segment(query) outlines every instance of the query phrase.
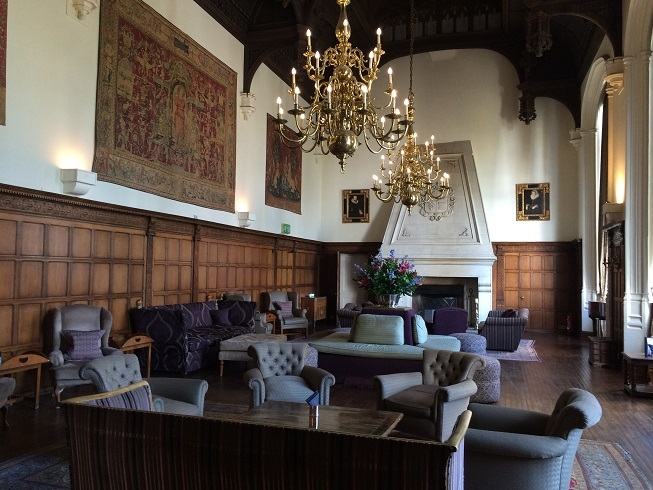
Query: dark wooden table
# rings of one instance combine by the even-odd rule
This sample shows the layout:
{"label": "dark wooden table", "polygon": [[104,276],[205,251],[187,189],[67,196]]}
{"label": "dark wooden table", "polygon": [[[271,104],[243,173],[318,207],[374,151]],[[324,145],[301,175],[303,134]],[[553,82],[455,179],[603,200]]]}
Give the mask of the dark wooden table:
{"label": "dark wooden table", "polygon": [[243,414],[218,414],[214,412],[210,416],[215,418],[244,421],[258,424],[296,428],[304,428],[352,434],[385,436],[391,432],[404,415],[399,413],[347,407],[329,406],[317,406],[317,416],[311,415],[311,407],[305,403],[299,403],[275,401],[269,401]]}
{"label": "dark wooden table", "polygon": [[[647,378],[649,372],[653,367],[653,357],[647,357],[642,353],[629,353],[623,352],[623,359],[624,389],[630,395],[634,397],[653,397],[653,385],[645,383],[642,380]],[[638,370],[637,367],[644,368]]]}

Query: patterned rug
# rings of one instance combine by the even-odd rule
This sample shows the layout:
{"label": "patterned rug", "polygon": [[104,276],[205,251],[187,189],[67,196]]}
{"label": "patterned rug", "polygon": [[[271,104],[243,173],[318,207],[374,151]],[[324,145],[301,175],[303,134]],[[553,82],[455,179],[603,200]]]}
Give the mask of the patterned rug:
{"label": "patterned rug", "polygon": [[[653,487],[632,460],[629,454],[617,444],[585,440],[581,440],[572,471],[570,490],[649,490]],[[70,489],[70,478],[68,470],[67,449],[63,444],[42,450],[38,453],[10,460],[0,464],[0,489],[27,490]],[[233,414],[248,408],[247,406],[207,402],[207,411],[229,411]]]}
{"label": "patterned rug", "polygon": [[507,351],[499,351],[487,350],[486,355],[500,360],[521,361],[534,361],[541,362],[535,350],[534,346],[535,340],[530,340],[522,339],[517,350],[513,352]]}

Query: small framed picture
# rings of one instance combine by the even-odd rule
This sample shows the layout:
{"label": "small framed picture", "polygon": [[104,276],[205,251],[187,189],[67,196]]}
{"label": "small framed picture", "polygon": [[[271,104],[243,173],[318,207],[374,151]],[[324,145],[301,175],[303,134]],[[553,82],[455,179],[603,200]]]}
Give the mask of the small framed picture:
{"label": "small framed picture", "polygon": [[653,357],[653,337],[646,337],[645,342],[645,356],[650,358]]}
{"label": "small framed picture", "polygon": [[355,190],[343,190],[342,193],[343,210],[342,221],[344,223],[369,223],[369,189],[359,189]]}
{"label": "small framed picture", "polygon": [[518,221],[542,220],[550,220],[550,183],[540,183],[538,184],[516,184],[517,218]]}

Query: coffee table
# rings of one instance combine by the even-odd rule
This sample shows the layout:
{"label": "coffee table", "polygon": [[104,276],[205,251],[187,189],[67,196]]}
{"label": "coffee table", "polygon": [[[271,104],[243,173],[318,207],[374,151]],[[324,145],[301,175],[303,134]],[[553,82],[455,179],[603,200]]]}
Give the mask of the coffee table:
{"label": "coffee table", "polygon": [[[277,401],[268,401],[259,406],[241,414],[211,414],[212,417],[265,425],[295,428],[311,429],[360,435],[369,435],[386,436],[391,432],[404,415],[400,413],[338,406],[327,406],[311,407],[305,403],[300,403]],[[311,411],[317,409],[316,413]]]}
{"label": "coffee table", "polygon": [[223,376],[224,360],[237,361],[248,361],[252,359],[247,352],[250,345],[257,342],[285,342],[288,336],[281,334],[264,334],[252,333],[237,336],[220,342],[219,352],[220,370],[220,376]]}

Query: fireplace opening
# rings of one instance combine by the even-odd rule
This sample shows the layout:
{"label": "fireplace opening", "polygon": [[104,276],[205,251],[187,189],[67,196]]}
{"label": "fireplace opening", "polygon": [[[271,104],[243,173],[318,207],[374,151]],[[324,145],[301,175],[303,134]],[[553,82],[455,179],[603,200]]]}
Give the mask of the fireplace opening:
{"label": "fireplace opening", "polygon": [[419,286],[413,295],[413,309],[424,318],[427,323],[432,323],[434,310],[444,307],[452,307],[465,308],[465,286],[461,284],[448,284],[444,285],[423,285]]}

